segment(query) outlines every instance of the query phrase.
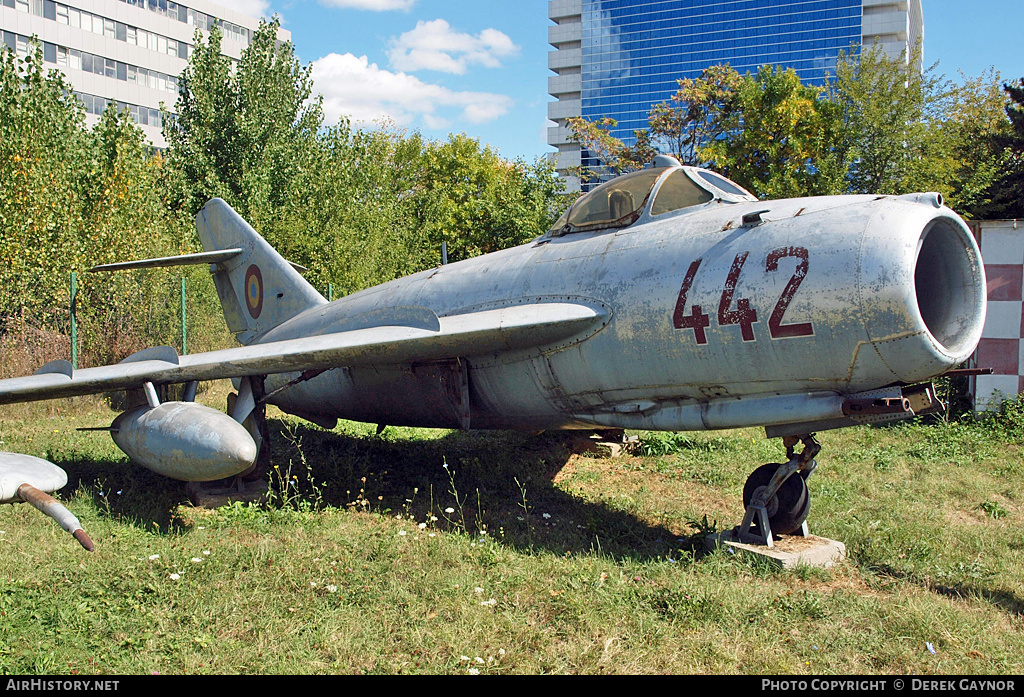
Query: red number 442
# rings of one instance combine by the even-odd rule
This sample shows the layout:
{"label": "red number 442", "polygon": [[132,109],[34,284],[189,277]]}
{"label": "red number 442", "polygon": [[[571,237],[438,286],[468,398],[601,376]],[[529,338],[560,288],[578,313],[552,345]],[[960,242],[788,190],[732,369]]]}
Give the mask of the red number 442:
{"label": "red number 442", "polygon": [[[766,260],[766,272],[776,272],[781,259],[792,257],[797,259],[796,269],[779,298],[768,321],[769,332],[771,339],[814,336],[812,323],[783,324],[784,315],[807,273],[809,254],[805,247],[781,247],[769,253]],[[749,298],[735,298],[736,287],[750,252],[743,252],[736,255],[725,282],[718,308],[717,318],[719,326],[740,325],[743,341],[754,341],[753,324],[759,321],[757,311],[752,307]],[[687,312],[687,297],[702,261],[699,257],[691,263],[683,281],[673,314],[673,324],[676,329],[693,329],[697,345],[707,344],[706,328],[710,326],[711,320],[700,305],[692,305]]]}

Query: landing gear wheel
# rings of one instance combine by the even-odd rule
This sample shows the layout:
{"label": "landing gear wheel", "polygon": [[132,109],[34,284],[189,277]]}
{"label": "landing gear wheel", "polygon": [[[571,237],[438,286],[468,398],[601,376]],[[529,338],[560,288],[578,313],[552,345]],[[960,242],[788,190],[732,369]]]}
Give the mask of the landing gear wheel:
{"label": "landing gear wheel", "polygon": [[[804,477],[794,474],[785,481],[776,494],[765,504],[772,533],[777,535],[791,534],[800,530],[809,513],[810,507],[810,496]],[[782,464],[770,463],[760,467],[752,473],[745,483],[743,493],[743,501],[745,509],[760,490],[769,485],[776,471]]]}

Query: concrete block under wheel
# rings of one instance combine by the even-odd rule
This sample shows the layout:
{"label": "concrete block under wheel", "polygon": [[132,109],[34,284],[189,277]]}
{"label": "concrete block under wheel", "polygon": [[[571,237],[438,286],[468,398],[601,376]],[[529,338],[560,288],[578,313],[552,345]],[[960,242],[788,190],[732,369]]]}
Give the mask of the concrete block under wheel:
{"label": "concrete block under wheel", "polygon": [[800,566],[827,568],[845,559],[846,555],[845,545],[841,542],[811,535],[805,537],[798,535],[781,535],[776,537],[772,548],[761,545],[738,542],[734,529],[707,536],[705,540],[705,548],[710,551],[720,546],[732,550],[736,553],[755,555],[769,560],[781,568],[790,569]]}

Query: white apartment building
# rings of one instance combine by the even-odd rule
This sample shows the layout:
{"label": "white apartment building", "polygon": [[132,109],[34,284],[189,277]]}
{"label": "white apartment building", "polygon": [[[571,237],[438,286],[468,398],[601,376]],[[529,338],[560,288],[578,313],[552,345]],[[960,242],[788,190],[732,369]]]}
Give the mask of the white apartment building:
{"label": "white apartment building", "polygon": [[[62,71],[85,106],[89,125],[94,124],[111,100],[128,109],[151,143],[158,148],[167,147],[162,132],[161,104],[173,112],[178,92],[178,77],[186,66],[197,29],[205,31],[216,23],[220,24],[224,37],[221,48],[224,54],[237,61],[259,23],[259,19],[244,15],[205,0],[186,0],[186,4],[163,0],[0,0],[0,33],[5,46],[23,57],[30,51],[33,36],[42,44],[45,63]],[[279,30],[278,41],[290,41],[290,32]]]}
{"label": "white apartment building", "polygon": [[[647,115],[652,105],[668,100],[677,88],[677,78],[697,78],[705,67],[727,63],[742,74],[766,64],[793,68],[807,84],[822,84],[827,74],[834,75],[837,56],[854,44],[879,45],[888,57],[908,56],[923,37],[922,0],[791,0],[783,5],[768,0],[609,0],[548,0],[548,42],[555,50],[548,53],[548,68],[556,74],[548,78],[548,92],[556,101],[548,102],[548,118],[556,124],[548,130],[548,143],[559,152],[552,154],[563,177],[569,168],[597,164],[571,140],[566,118],[583,116],[590,120],[607,115],[619,121],[612,134],[631,143],[633,130],[647,128]],[[569,177],[569,189],[578,189],[579,181]]]}

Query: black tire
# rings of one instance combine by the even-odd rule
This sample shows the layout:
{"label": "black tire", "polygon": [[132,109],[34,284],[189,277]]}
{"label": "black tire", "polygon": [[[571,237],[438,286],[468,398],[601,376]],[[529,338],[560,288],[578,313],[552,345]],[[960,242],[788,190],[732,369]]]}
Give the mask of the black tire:
{"label": "black tire", "polygon": [[[802,476],[794,474],[783,483],[776,495],[767,502],[766,508],[772,533],[776,535],[791,534],[799,530],[809,514],[810,506],[810,497],[806,482]],[[744,508],[748,506],[759,489],[768,485],[778,468],[783,465],[776,463],[769,463],[760,467],[751,474],[744,485],[743,496]]]}

